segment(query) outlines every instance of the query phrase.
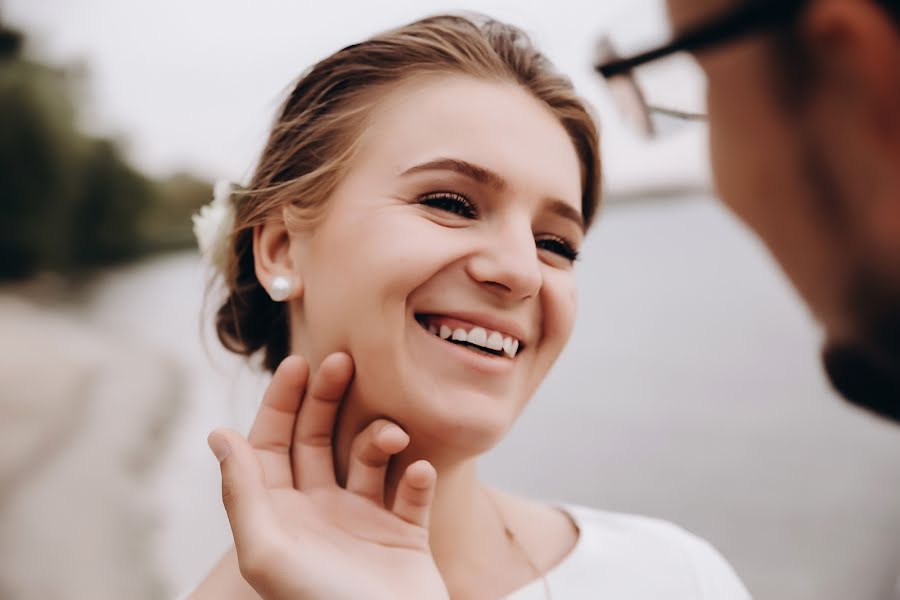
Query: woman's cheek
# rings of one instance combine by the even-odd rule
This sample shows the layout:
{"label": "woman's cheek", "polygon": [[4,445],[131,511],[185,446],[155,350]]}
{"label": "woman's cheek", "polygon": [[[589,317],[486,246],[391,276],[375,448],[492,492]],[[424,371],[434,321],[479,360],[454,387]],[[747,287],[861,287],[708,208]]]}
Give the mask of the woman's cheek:
{"label": "woman's cheek", "polygon": [[543,300],[544,313],[543,318],[545,330],[544,334],[547,338],[556,340],[560,351],[570,338],[574,325],[577,308],[577,289],[573,273],[553,273],[545,277]]}

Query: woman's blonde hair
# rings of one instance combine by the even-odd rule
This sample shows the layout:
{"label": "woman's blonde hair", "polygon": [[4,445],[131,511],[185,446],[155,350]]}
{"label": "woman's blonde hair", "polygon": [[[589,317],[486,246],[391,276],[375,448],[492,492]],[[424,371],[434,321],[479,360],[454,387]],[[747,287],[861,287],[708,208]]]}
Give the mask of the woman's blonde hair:
{"label": "woman's blonde hair", "polygon": [[583,101],[576,94],[570,80],[558,73],[521,30],[496,21],[444,15],[426,18],[347,47],[322,60],[303,74],[280,110],[249,186],[238,194],[235,223],[225,274],[228,296],[216,314],[216,328],[220,341],[231,351],[248,356],[262,349],[264,367],[272,371],[289,352],[289,330],[285,304],[273,302],[256,277],[253,254],[253,230],[271,214],[282,211],[298,226],[312,226],[354,157],[357,139],[367,117],[387,89],[413,77],[430,74],[460,74],[488,80],[517,83],[549,107],[570,136],[580,161],[582,178],[582,213],[586,225],[592,222],[599,204],[600,171],[598,130]]}

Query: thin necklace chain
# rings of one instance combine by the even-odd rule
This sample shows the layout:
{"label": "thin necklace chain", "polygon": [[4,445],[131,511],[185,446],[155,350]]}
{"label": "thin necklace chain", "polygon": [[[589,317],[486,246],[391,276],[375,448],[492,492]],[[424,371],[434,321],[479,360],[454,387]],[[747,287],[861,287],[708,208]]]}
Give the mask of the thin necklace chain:
{"label": "thin necklace chain", "polygon": [[504,530],[506,536],[511,545],[516,548],[528,564],[535,576],[541,580],[546,600],[552,600],[552,595],[547,577],[541,571],[527,550],[517,537],[509,525],[492,494],[485,489],[485,493],[499,520]]}

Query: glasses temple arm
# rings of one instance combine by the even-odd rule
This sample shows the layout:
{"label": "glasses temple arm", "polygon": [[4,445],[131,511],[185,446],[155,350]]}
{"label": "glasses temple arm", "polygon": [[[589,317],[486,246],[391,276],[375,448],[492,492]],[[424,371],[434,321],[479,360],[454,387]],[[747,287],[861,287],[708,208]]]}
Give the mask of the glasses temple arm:
{"label": "glasses temple arm", "polygon": [[760,2],[751,2],[711,23],[687,31],[666,44],[631,57],[595,65],[595,71],[607,78],[625,74],[637,67],[677,52],[703,50],[727,40],[745,36],[769,26],[791,22],[809,0],[769,0]]}

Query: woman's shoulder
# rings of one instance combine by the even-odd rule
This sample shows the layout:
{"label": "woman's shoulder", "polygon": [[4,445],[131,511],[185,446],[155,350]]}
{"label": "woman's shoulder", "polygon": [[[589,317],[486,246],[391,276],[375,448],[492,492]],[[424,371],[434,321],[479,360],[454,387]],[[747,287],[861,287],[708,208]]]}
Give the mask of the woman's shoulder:
{"label": "woman's shoulder", "polygon": [[677,543],[686,543],[690,545],[697,543],[708,545],[703,539],[674,523],[658,518],[642,515],[603,510],[577,505],[565,504],[560,507],[576,522],[581,530],[590,529],[607,536],[619,536],[625,539],[635,541],[650,541],[657,542],[661,540]]}
{"label": "woman's shoulder", "polygon": [[645,516],[598,510],[580,506],[567,505],[560,507],[573,519],[579,530],[579,541],[572,555],[573,560],[586,568],[597,568],[601,565],[615,565],[616,570],[626,576],[630,573],[640,577],[649,585],[648,578],[653,580],[664,589],[696,590],[683,596],[692,598],[725,600],[750,598],[749,594],[729,564],[709,542],[670,522]]}

